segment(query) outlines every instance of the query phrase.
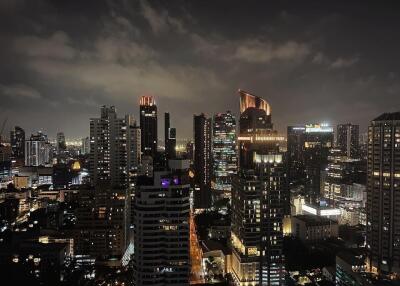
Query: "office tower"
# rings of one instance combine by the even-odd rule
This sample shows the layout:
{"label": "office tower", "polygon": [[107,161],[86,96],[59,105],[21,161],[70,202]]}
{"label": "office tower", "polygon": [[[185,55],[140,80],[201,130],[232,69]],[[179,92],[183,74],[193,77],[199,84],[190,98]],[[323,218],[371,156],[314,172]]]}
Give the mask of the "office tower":
{"label": "office tower", "polygon": [[271,112],[269,104],[261,98],[243,91],[239,90],[240,102],[240,126],[238,139],[239,143],[240,161],[238,174],[234,177],[232,185],[232,227],[231,231],[232,253],[232,273],[235,285],[284,285],[284,260],[282,251],[283,235],[282,223],[284,212],[284,206],[287,194],[285,167],[282,154],[279,150],[279,145],[284,139],[272,129]]}
{"label": "office tower", "polygon": [[58,132],[56,138],[56,150],[58,155],[59,155],[66,151],[66,143],[65,136],[63,132]]}
{"label": "office tower", "polygon": [[46,135],[41,132],[35,133],[37,134],[32,134],[30,139],[25,141],[25,166],[43,166],[50,163],[50,156],[51,146]]}
{"label": "office tower", "polygon": [[176,130],[175,128],[171,128],[170,123],[170,115],[167,111],[165,114],[165,122],[164,126],[165,126],[164,134],[165,150],[166,160],[175,158],[176,156]]}
{"label": "office tower", "polygon": [[329,149],[333,147],[334,136],[332,127],[326,124],[309,124],[305,126],[304,156],[304,168],[306,176],[305,189],[307,201],[314,203],[318,201],[321,194],[321,171],[325,169],[328,164]]}
{"label": "office tower", "polygon": [[211,176],[212,172],[211,151],[211,120],[203,114],[198,115],[194,115],[194,172],[195,176],[194,205],[195,208],[203,209],[211,207]]}
{"label": "office tower", "polygon": [[142,96],[140,100],[140,117],[141,139],[141,150],[143,155],[148,155],[153,157],[154,160],[157,150],[157,108],[155,100],[152,96]]}
{"label": "office tower", "polygon": [[213,188],[219,194],[230,198],[232,177],[237,171],[237,161],[236,134],[236,120],[234,115],[229,110],[225,113],[219,113],[214,115],[213,122],[213,144],[212,148],[213,158]]}
{"label": "office tower", "polygon": [[385,113],[374,119],[371,123],[368,129],[368,140],[367,199],[367,246],[370,252],[370,263],[373,268],[382,274],[388,274],[392,272],[400,274],[400,199],[399,195],[400,191],[400,112],[394,113]]}
{"label": "office tower", "polygon": [[127,182],[127,129],[125,118],[118,118],[114,105],[110,107],[102,106],[100,118],[94,118],[90,120],[90,147],[89,168],[91,181],[92,185],[105,184],[114,187],[125,186]]}
{"label": "office tower", "polygon": [[141,131],[140,127],[136,124],[136,120],[134,119],[132,115],[127,115],[125,119],[127,126],[127,152],[128,170],[136,169],[137,170],[141,162]]}
{"label": "office tower", "polygon": [[90,255],[98,260],[110,266],[120,266],[122,258],[128,243],[128,235],[127,228],[130,221],[129,212],[130,198],[127,189],[89,188],[81,188],[79,191],[79,205],[75,212],[77,218],[77,222],[75,226],[75,253],[78,255]]}
{"label": "office tower", "polygon": [[346,124],[341,124],[337,126],[337,147],[343,151],[349,158],[357,158],[360,156],[359,133],[359,126],[348,123]]}
{"label": "office tower", "polygon": [[288,171],[288,178],[290,186],[295,186],[300,184],[304,184],[305,180],[304,159],[304,152],[305,148],[304,144],[305,140],[305,126],[288,126],[287,131],[287,149]]}
{"label": "office tower", "polygon": [[81,139],[81,154],[86,155],[84,154],[89,154],[90,152],[90,138],[88,137],[86,137]]}
{"label": "office tower", "polygon": [[24,160],[25,156],[25,132],[21,127],[17,126],[15,126],[13,130],[10,133],[10,140],[12,151],[12,155],[13,159],[18,160]]}
{"label": "office tower", "polygon": [[188,179],[189,160],[169,160],[169,169],[162,171],[155,171],[153,177],[139,176],[133,205],[135,248],[133,265],[134,273],[134,282],[136,286],[147,285],[189,285],[189,274],[190,270],[189,259],[189,198],[190,186]]}

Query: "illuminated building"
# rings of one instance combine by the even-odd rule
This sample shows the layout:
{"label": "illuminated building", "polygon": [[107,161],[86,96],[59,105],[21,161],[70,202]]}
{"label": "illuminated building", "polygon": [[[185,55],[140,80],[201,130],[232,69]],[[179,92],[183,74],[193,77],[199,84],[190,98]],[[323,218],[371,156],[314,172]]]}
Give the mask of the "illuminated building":
{"label": "illuminated building", "polygon": [[350,158],[359,158],[360,154],[359,135],[359,126],[348,123],[349,124],[341,124],[337,126],[337,142],[336,147],[340,149],[344,152],[345,152],[346,156]]}
{"label": "illuminated building", "polygon": [[307,215],[299,215],[291,217],[291,231],[292,236],[296,237],[305,242],[320,240],[331,238],[338,238],[339,227],[337,222],[323,216]]}
{"label": "illuminated building", "polygon": [[366,165],[362,160],[349,158],[341,149],[333,148],[329,150],[328,165],[325,171],[325,175],[322,180],[323,194],[330,206],[338,208],[341,210],[341,216],[339,220],[340,224],[356,225],[361,224],[365,224],[366,182]]}
{"label": "illuminated building", "polygon": [[367,186],[367,246],[369,250],[371,266],[379,272],[385,274],[392,272],[400,274],[400,202],[398,193],[400,192],[400,112],[395,113],[384,113],[372,121],[368,130],[368,153]]}
{"label": "illuminated building", "polygon": [[141,146],[142,154],[152,156],[154,160],[157,151],[157,143],[158,139],[157,128],[157,108],[155,100],[152,96],[142,96],[140,100],[140,118],[141,140]]}
{"label": "illuminated building", "polygon": [[138,169],[141,163],[141,130],[139,126],[137,126],[136,121],[131,115],[126,115],[125,119],[127,126],[127,153],[128,167],[128,171],[134,170]]}
{"label": "illuminated building", "polygon": [[237,161],[236,138],[236,120],[234,115],[229,111],[227,112],[214,115],[213,122],[213,144],[212,148],[213,156],[213,174],[214,184],[213,189],[219,192],[224,193],[230,198],[232,176],[237,173]]}
{"label": "illuminated building", "polygon": [[75,249],[75,254],[80,255],[89,255],[110,266],[120,266],[122,258],[128,243],[128,236],[127,227],[129,224],[129,211],[130,199],[127,189],[119,189],[97,188],[79,189],[79,205],[75,212],[77,219],[74,235]]}
{"label": "illuminated building", "polygon": [[105,184],[112,186],[123,186],[127,184],[127,169],[128,165],[127,158],[127,126],[125,118],[117,118],[117,114],[114,106],[108,107],[102,105],[100,118],[94,118],[90,120],[90,146],[89,169],[92,185]]}
{"label": "illuminated building", "polygon": [[36,134],[32,134],[29,140],[25,140],[25,166],[42,166],[46,165],[50,163],[50,154],[51,146],[48,140],[46,135],[40,132]]}
{"label": "illuminated building", "polygon": [[212,165],[211,158],[212,160],[211,151],[211,119],[207,118],[203,113],[199,115],[194,115],[194,172],[195,176],[194,181],[195,181],[194,200],[194,207],[201,209],[209,208],[211,205],[211,185]]}
{"label": "illuminated building", "polygon": [[239,141],[240,163],[238,173],[232,180],[232,227],[231,234],[232,256],[232,275],[236,285],[284,285],[284,259],[282,251],[283,235],[283,227],[282,223],[284,212],[284,205],[287,198],[286,177],[283,155],[279,150],[279,143],[284,140],[272,127],[270,106],[265,100],[240,90],[239,89],[240,102]]}
{"label": "illuminated building", "polygon": [[140,176],[138,180],[133,206],[134,242],[135,248],[133,264],[134,284],[138,286],[147,285],[189,285],[190,260],[189,243],[189,199],[190,185],[188,179],[189,160],[169,160],[169,168],[162,171],[155,171],[153,177]]}
{"label": "illuminated building", "polygon": [[290,182],[293,184],[304,184],[306,193],[307,200],[314,202],[318,200],[321,190],[321,170],[323,170],[327,167],[329,149],[333,147],[333,128],[326,124],[308,124],[303,126],[290,126],[288,129],[288,155]]}
{"label": "illuminated building", "polygon": [[17,126],[16,125],[12,131],[11,129],[10,136],[10,140],[12,151],[12,158],[16,160],[23,161],[25,157],[24,155],[25,153],[25,132],[21,127]]}
{"label": "illuminated building", "polygon": [[172,159],[176,157],[176,130],[175,128],[171,128],[170,123],[170,115],[167,111],[165,114],[164,121],[164,127],[165,127],[164,131],[164,135],[165,151],[166,159]]}

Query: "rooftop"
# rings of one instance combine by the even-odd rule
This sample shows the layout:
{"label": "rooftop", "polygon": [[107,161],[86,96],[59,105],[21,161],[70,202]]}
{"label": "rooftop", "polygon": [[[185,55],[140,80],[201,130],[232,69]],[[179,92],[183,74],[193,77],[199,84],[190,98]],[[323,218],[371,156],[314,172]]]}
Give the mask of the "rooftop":
{"label": "rooftop", "polygon": [[373,120],[374,121],[385,121],[390,120],[388,121],[393,120],[400,120],[400,112],[396,112],[392,113],[384,113]]}
{"label": "rooftop", "polygon": [[330,224],[336,224],[338,223],[334,221],[322,216],[310,215],[298,215],[293,217],[306,223],[307,226],[320,226]]}

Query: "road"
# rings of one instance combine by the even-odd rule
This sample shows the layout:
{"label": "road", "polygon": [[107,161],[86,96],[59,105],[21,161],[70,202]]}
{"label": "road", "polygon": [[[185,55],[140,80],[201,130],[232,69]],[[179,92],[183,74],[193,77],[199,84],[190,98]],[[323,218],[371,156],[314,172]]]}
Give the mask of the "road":
{"label": "road", "polygon": [[196,226],[193,213],[190,216],[190,247],[191,267],[190,284],[197,284],[204,283],[204,275],[202,265],[202,253],[197,236],[196,231]]}

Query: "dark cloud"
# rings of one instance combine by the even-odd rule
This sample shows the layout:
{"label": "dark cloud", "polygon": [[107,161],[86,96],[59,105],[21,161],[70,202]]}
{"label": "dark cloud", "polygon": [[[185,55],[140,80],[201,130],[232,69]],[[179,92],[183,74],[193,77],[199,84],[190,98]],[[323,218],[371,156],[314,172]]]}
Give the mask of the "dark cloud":
{"label": "dark cloud", "polygon": [[202,112],[210,114],[228,110],[238,111],[237,89],[241,88],[258,94],[271,103],[274,123],[282,133],[288,124],[323,121],[335,123],[351,121],[360,124],[364,130],[370,120],[381,113],[400,109],[399,59],[397,55],[400,45],[397,27],[400,25],[395,2],[338,1],[330,4],[310,0],[307,4],[282,1],[273,4],[258,1],[65,1],[0,1],[0,62],[0,114],[9,117],[9,126],[19,124],[30,132],[41,128],[53,136],[58,131],[64,131],[68,137],[82,137],[88,134],[89,118],[98,115],[100,104],[115,105],[121,115],[128,113],[138,116],[138,99],[143,94],[153,94],[156,98],[160,112],[169,111],[180,138],[192,136],[192,114]]}

